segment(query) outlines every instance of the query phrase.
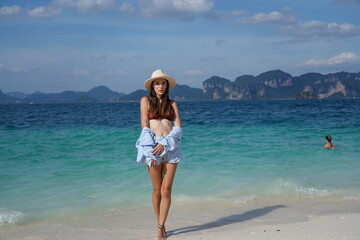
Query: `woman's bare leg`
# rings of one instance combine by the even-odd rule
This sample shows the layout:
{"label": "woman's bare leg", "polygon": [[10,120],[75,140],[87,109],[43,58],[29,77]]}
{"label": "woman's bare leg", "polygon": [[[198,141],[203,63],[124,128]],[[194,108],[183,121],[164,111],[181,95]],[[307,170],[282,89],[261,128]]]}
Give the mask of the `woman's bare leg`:
{"label": "woman's bare leg", "polygon": [[177,165],[179,164],[172,164],[167,162],[163,162],[162,164],[154,166],[148,169],[152,184],[153,188],[152,201],[154,210],[157,220],[159,226],[158,231],[158,237],[165,237],[165,232],[164,225],[170,208],[171,202],[171,195],[172,187],[176,171]]}
{"label": "woman's bare leg", "polygon": [[160,211],[161,195],[162,175],[163,164],[159,164],[161,165],[156,165],[148,168],[149,173],[153,188],[152,199],[153,206],[154,210],[157,220],[158,223],[159,221]]}
{"label": "woman's bare leg", "polygon": [[161,196],[159,217],[158,221],[159,225],[164,225],[167,218],[171,203],[171,195],[172,187],[176,171],[176,169],[178,164],[177,163],[173,164],[174,163],[163,162],[163,178],[161,186]]}

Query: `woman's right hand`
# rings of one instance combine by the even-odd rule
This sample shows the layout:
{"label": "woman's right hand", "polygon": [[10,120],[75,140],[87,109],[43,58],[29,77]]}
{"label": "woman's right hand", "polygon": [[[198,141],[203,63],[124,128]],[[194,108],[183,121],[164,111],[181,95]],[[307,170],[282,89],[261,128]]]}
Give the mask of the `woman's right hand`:
{"label": "woman's right hand", "polygon": [[164,146],[163,145],[158,143],[157,145],[156,143],[156,145],[152,151],[152,154],[156,155],[160,155],[164,150]]}

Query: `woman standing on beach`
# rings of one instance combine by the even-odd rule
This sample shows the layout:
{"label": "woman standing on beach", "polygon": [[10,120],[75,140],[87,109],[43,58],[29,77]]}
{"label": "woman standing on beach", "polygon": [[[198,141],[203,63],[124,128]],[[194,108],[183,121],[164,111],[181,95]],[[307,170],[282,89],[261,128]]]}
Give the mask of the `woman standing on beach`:
{"label": "woman standing on beach", "polygon": [[169,89],[173,88],[176,83],[175,79],[167,75],[161,70],[157,70],[152,73],[151,78],[146,80],[144,84],[148,91],[148,96],[142,98],[140,102],[141,123],[142,129],[141,135],[137,141],[136,146],[138,150],[137,162],[147,164],[149,173],[153,188],[152,199],[153,206],[158,224],[157,231],[158,239],[162,240],[166,239],[165,223],[169,212],[171,201],[171,192],[176,170],[178,163],[182,158],[180,147],[180,142],[182,134],[181,122],[177,105],[175,101],[169,99]]}

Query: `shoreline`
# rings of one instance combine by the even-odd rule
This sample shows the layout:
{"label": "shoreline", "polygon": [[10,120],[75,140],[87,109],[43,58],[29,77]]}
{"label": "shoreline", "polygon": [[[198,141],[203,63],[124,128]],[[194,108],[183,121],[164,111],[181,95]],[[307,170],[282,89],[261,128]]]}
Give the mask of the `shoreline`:
{"label": "shoreline", "polygon": [[[360,233],[358,226],[360,219],[360,200],[335,200],[323,198],[301,198],[279,199],[262,199],[240,204],[206,205],[195,204],[191,205],[173,204],[166,225],[170,240],[201,239],[255,239],[259,240],[288,239],[359,239]],[[156,239],[156,221],[150,203],[148,207],[128,209],[111,208],[86,212],[72,216],[38,220],[0,227],[0,235],[3,240],[13,240],[80,239],[96,240],[101,239]]]}

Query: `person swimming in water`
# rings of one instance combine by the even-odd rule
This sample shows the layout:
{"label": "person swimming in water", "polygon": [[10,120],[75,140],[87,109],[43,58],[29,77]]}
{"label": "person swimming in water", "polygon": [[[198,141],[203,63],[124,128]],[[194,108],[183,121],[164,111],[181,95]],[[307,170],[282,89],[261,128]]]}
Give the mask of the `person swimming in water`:
{"label": "person swimming in water", "polygon": [[332,137],[329,135],[328,135],[325,137],[326,143],[324,146],[326,148],[335,148],[335,146],[336,145],[332,144]]}

